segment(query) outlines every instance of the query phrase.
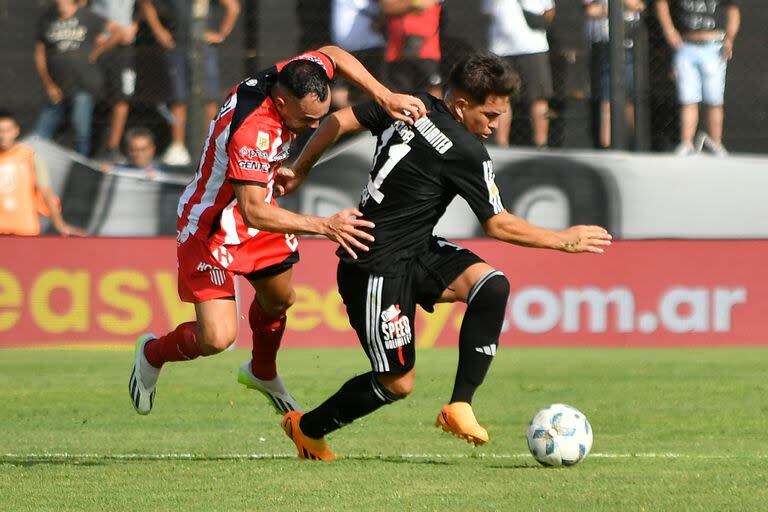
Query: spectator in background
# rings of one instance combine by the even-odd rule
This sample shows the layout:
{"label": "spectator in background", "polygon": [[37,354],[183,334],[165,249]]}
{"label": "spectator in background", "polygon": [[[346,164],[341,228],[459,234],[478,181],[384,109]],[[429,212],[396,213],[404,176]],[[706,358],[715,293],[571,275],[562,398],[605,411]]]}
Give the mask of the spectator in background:
{"label": "spectator in background", "polygon": [[[91,123],[95,96],[102,90],[102,76],[96,62],[99,56],[106,50],[117,43],[122,34],[118,25],[95,14],[85,7],[80,7],[75,0],[56,0],[53,8],[47,9],[38,22],[37,39],[35,46],[34,60],[48,99],[38,117],[36,131],[39,136],[49,139],[53,137],[63,120],[67,107],[70,111],[70,123],[74,131],[75,150],[88,157],[91,149]],[[111,35],[107,39],[99,41],[98,36],[106,31]]]}
{"label": "spectator in background", "polygon": [[[134,15],[135,0],[91,0],[90,5],[93,12],[114,23],[120,27],[121,34],[117,45],[111,49],[99,60],[105,80],[105,90],[108,100],[112,106],[110,125],[106,149],[106,159],[110,161],[116,161],[122,158],[119,149],[129,112],[129,103],[135,91],[136,83],[135,54],[134,43],[138,25]],[[99,37],[109,37],[108,33]]]}
{"label": "spectator in background", "polygon": [[102,171],[107,172],[117,171],[121,174],[143,179],[152,180],[162,177],[166,174],[155,159],[156,153],[156,147],[154,135],[148,128],[138,127],[127,131],[125,138],[125,148],[128,161],[102,167]]}
{"label": "spectator in background", "polygon": [[[546,147],[548,143],[549,129],[549,101],[553,95],[553,89],[547,35],[547,31],[555,15],[555,0],[485,0],[485,10],[491,16],[490,39],[490,51],[506,58],[520,75],[523,85],[522,96],[529,104],[529,112],[534,145],[538,147]],[[505,146],[509,145],[512,116],[512,109],[501,116],[496,134],[496,143]]]}
{"label": "spectator in background", "polygon": [[412,91],[425,90],[436,97],[442,97],[440,67],[441,54],[439,29],[442,0],[380,0],[381,12],[386,18],[387,44],[385,54],[384,80],[391,89],[401,91]]}
{"label": "spectator in background", "polygon": [[[173,123],[171,129],[171,143],[161,158],[163,163],[172,166],[185,166],[191,164],[191,157],[186,146],[186,125],[190,88],[190,51],[192,45],[190,3],[186,0],[139,0],[142,15],[157,41],[166,51],[166,61],[170,85],[170,110],[173,116]],[[205,32],[204,81],[204,92],[206,100],[206,117],[211,120],[216,116],[217,108],[221,93],[218,53],[217,46],[226,40],[234,28],[240,12],[240,0],[217,0],[212,2],[209,14],[209,29]],[[218,16],[218,8],[223,9],[223,16]],[[222,17],[220,22],[216,24],[216,17]]]}
{"label": "spectator in background", "polygon": [[6,111],[0,111],[0,234],[8,234],[26,236],[37,236],[40,232],[39,214],[50,216],[52,225],[63,236],[84,236],[84,232],[67,224],[61,216],[59,199],[52,190],[46,165],[31,147],[17,142],[20,131],[18,123],[12,114]]}
{"label": "spectator in background", "polygon": [[[376,77],[381,76],[382,62],[385,40],[378,26],[380,12],[377,0],[333,0],[331,6],[331,39],[333,43],[351,53]],[[332,106],[337,109],[344,108],[350,105],[350,89],[348,83],[338,79],[332,90]],[[353,102],[361,99],[361,95],[353,93]]]}
{"label": "spectator in background", "polygon": [[657,0],[656,11],[666,40],[675,52],[673,65],[676,77],[678,98],[680,104],[681,142],[675,152],[679,155],[688,156],[697,152],[693,145],[699,118],[699,104],[703,101],[707,107],[708,138],[702,139],[702,144],[706,142],[713,153],[718,156],[726,156],[727,152],[722,143],[724,112],[724,96],[727,62],[733,55],[734,42],[740,27],[740,13],[737,0]]}
{"label": "spectator in background", "polygon": [[[608,8],[609,0],[584,0],[586,19],[585,31],[590,47],[590,64],[591,92],[593,105],[594,127],[593,134],[596,148],[609,148],[611,143],[610,106],[610,54]],[[625,87],[628,100],[626,104],[626,117],[629,127],[634,128],[634,71],[633,34],[640,21],[641,14],[645,9],[645,4],[640,0],[624,0],[625,12],[624,11],[625,33],[624,47],[625,51]]]}

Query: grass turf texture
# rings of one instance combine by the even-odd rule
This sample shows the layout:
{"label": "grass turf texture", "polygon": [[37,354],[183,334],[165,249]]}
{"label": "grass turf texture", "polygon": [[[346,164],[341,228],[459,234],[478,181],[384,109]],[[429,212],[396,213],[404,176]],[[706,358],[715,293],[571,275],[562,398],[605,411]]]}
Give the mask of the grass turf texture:
{"label": "grass turf texture", "polygon": [[[237,366],[250,355],[246,351],[229,352],[205,360],[169,365],[163,371],[153,414],[142,418],[133,412],[126,389],[133,354],[126,351],[0,350],[0,387],[3,405],[0,417],[0,509],[5,510],[390,510],[672,510],[763,510],[768,500],[768,452],[765,365],[767,349],[654,350],[501,350],[474,404],[479,421],[490,430],[491,442],[478,450],[432,427],[440,406],[450,395],[456,359],[455,350],[423,350],[419,352],[417,387],[411,398],[381,410],[329,437],[339,460],[331,465],[294,460],[294,450],[264,398],[235,383]],[[592,456],[575,468],[553,469],[540,467],[527,453],[524,434],[529,420],[539,408],[556,401],[572,404],[586,413],[596,433]],[[349,376],[368,367],[357,350],[286,350],[281,353],[282,376],[305,406],[317,405]]]}

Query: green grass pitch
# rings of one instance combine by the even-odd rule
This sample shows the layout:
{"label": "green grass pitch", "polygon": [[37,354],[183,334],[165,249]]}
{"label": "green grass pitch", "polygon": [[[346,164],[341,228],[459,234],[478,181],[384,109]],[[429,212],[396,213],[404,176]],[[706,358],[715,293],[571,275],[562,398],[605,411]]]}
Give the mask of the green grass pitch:
{"label": "green grass pitch", "polygon": [[[162,373],[154,412],[146,418],[134,414],[126,391],[133,352],[117,350],[0,350],[0,510],[34,510],[187,510],[405,510],[765,510],[768,502],[768,390],[766,349],[626,350],[506,349],[500,351],[474,404],[478,418],[489,430],[491,442],[479,450],[433,428],[440,405],[449,397],[456,360],[456,350],[423,350],[418,353],[417,389],[410,398],[383,409],[329,437],[340,460],[331,464],[299,461],[263,397],[235,383],[237,366],[250,355],[245,351],[228,352],[213,358],[166,366]],[[572,404],[586,413],[596,433],[592,455],[575,468],[542,468],[527,453],[524,432],[536,410],[556,401]],[[360,350],[283,350],[279,360],[285,381],[305,406],[315,406],[349,376],[368,367]]]}

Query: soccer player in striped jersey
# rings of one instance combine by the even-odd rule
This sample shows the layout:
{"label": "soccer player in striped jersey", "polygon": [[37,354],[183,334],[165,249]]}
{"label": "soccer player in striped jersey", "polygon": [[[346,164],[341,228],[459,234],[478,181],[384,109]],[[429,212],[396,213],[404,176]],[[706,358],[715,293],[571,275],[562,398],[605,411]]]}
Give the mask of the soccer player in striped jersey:
{"label": "soccer player in striped jersey", "polygon": [[196,173],[180,199],[178,210],[178,287],[180,298],[195,305],[196,321],[183,323],[164,336],[145,335],[137,341],[134,367],[129,380],[129,395],[137,413],[148,414],[153,408],[157,378],[163,364],[216,354],[228,348],[236,339],[238,322],[234,282],[235,275],[245,276],[257,293],[248,313],[253,336],[252,359],[240,367],[237,381],[266,395],[278,414],[300,408],[277,374],[276,355],[286,324],[286,312],[296,298],[291,283],[292,267],[298,260],[298,234],[320,234],[338,243],[354,259],[374,238],[360,229],[374,227],[372,223],[361,219],[358,209],[346,209],[329,218],[300,215],[279,207],[273,198],[274,179],[297,133],[317,126],[330,107],[330,81],[337,72],[372,96],[388,114],[410,125],[426,113],[422,101],[410,95],[394,94],[378,82],[353,56],[341,49],[330,45],[280,63],[245,80],[232,89],[211,126]]}
{"label": "soccer player in striped jersey", "polygon": [[509,107],[509,97],[517,92],[519,79],[503,60],[491,55],[475,55],[458,62],[450,74],[444,101],[427,94],[416,94],[426,104],[428,114],[409,126],[372,102],[337,111],[323,122],[305,147],[292,169],[281,172],[287,181],[277,183],[279,192],[289,192],[301,181],[322,153],[343,134],[369,129],[378,139],[373,167],[359,206],[364,218],[373,222],[375,227],[362,229],[375,237],[368,250],[355,259],[339,250],[338,285],[351,322],[369,359],[372,371],[352,378],[320,406],[305,414],[294,410],[285,414],[281,425],[297,447],[300,458],[331,460],[335,459],[323,436],[410,393],[414,385],[415,340],[414,321],[416,304],[431,312],[436,303],[461,301],[468,305],[459,334],[459,360],[452,396],[437,416],[436,426],[477,446],[488,441],[488,432],[477,422],[470,402],[482,382],[496,352],[510,290],[506,277],[472,252],[433,234],[434,227],[457,194],[467,201],[488,236],[512,244],[565,251],[602,253],[612,238],[604,228],[596,226],[575,226],[559,232],[537,227],[505,211],[496,183],[491,160],[481,140],[489,137]]}

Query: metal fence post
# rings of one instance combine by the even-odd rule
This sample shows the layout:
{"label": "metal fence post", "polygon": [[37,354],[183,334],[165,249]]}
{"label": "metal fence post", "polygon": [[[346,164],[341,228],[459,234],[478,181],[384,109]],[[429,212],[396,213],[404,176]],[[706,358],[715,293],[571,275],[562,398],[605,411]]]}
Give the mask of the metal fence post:
{"label": "metal fence post", "polygon": [[190,14],[191,18],[191,36],[192,42],[190,50],[190,76],[191,82],[190,87],[191,95],[188,109],[187,136],[187,145],[190,149],[193,157],[193,165],[197,163],[196,159],[203,144],[208,131],[205,116],[205,104],[207,100],[205,96],[204,74],[205,64],[205,34],[207,27],[209,8],[209,0],[193,0]]}
{"label": "metal fence post", "polygon": [[611,111],[611,148],[616,149],[627,149],[626,108],[625,73],[625,50],[624,41],[625,37],[624,18],[624,0],[609,0],[610,67]]}

